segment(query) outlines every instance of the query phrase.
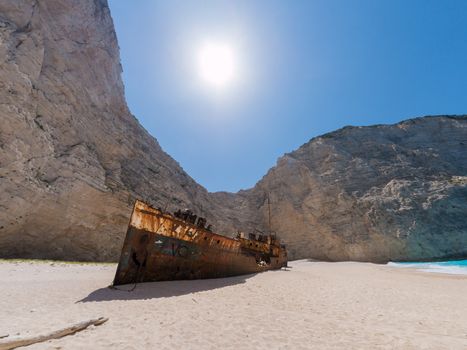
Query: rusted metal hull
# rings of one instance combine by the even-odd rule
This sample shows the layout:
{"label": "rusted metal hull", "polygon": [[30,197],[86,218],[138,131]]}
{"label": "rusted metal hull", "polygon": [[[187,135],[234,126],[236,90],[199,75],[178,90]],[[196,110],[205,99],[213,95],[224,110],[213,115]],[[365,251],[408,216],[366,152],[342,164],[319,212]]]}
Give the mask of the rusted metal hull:
{"label": "rusted metal hull", "polygon": [[133,211],[113,284],[117,285],[141,282],[190,279],[199,279],[225,277],[260,272],[273,269],[278,269],[287,265],[287,254],[284,248],[277,244],[253,241],[242,238],[231,238],[214,233],[174,217],[150,206],[140,201],[136,201]]}

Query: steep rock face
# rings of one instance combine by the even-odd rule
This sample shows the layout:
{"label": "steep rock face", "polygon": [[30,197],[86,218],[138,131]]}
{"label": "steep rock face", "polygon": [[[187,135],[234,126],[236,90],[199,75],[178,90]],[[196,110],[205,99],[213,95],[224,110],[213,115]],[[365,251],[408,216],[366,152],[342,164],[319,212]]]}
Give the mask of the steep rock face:
{"label": "steep rock face", "polygon": [[229,234],[235,230],[269,230],[267,197],[271,202],[271,227],[288,243],[291,258],[311,257],[332,260],[363,260],[381,262],[389,260],[412,260],[467,256],[467,117],[432,117],[415,119],[389,126],[349,127],[314,139],[297,150],[284,156],[253,189],[236,193],[209,193],[189,177],[174,160],[167,155],[129,112],[125,102],[117,42],[107,3],[103,0],[2,0],[0,7],[0,257],[29,257],[83,260],[117,260],[134,198],[141,198],[163,208],[190,207],[213,222],[218,232]]}
{"label": "steep rock face", "polygon": [[49,0],[45,1],[23,0],[2,0],[0,4],[0,250],[2,257],[14,256],[90,260],[114,260],[118,256],[134,197],[141,197],[162,207],[169,203],[174,205],[196,207],[205,215],[206,190],[194,182],[171,157],[162,151],[156,140],[146,132],[129,112],[125,101],[117,41],[106,0]]}
{"label": "steep rock face", "polygon": [[256,203],[256,208],[249,210],[257,215],[248,219],[253,222],[261,222],[265,228],[268,220],[265,193],[269,193],[272,213],[272,227],[288,242],[292,257],[298,258],[312,257],[329,260],[358,260],[380,262],[391,260],[423,260],[460,257],[467,257],[467,116],[457,117],[426,117],[405,121],[395,125],[384,125],[368,127],[349,127],[315,138],[295,151],[283,156],[261,181],[251,190],[244,194],[250,203]]}

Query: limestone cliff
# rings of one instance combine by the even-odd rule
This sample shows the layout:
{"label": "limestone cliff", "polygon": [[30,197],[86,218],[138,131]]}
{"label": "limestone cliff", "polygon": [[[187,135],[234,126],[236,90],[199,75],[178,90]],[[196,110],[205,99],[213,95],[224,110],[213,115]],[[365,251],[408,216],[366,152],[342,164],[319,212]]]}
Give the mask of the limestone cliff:
{"label": "limestone cliff", "polygon": [[117,259],[134,197],[141,197],[157,205],[163,206],[167,203],[183,206],[196,206],[202,213],[208,191],[195,183],[140,125],[128,110],[124,96],[118,46],[108,6],[105,0],[49,0],[45,1],[25,0],[1,0],[0,6],[0,253],[2,257],[36,257],[68,259],[101,260]]}
{"label": "limestone cliff", "polygon": [[292,256],[299,258],[310,257],[329,260],[358,260],[380,262],[391,260],[423,260],[467,257],[467,116],[451,117],[421,117],[393,125],[382,125],[367,127],[349,127],[315,138],[295,151],[281,157],[276,165],[253,189],[242,194],[249,203],[256,203],[249,213],[259,213],[248,220],[261,223],[266,227],[267,219],[266,193],[270,194],[272,217],[272,227],[288,242]]}
{"label": "limestone cliff", "polygon": [[312,257],[333,260],[355,259],[381,262],[393,259],[425,259],[467,256],[467,117],[430,117],[411,120],[390,126],[350,127],[313,139],[298,150],[284,156],[253,189],[236,193],[209,193],[186,174],[176,162],[162,150],[155,139],[146,132],[128,110],[125,102],[117,42],[108,6],[105,0],[2,0],[0,7],[0,257],[31,257],[85,260],[116,260],[121,247],[133,199],[139,197],[159,207],[191,207],[214,223],[219,232],[230,233],[235,230],[268,229],[266,195],[271,199],[272,227],[288,243],[292,258]]}

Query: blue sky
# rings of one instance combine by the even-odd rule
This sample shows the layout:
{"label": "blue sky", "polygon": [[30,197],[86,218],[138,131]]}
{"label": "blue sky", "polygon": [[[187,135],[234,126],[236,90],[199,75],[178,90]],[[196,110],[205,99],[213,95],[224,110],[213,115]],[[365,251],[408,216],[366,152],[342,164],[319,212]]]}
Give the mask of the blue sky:
{"label": "blue sky", "polygon": [[[201,1],[109,0],[119,42],[126,96],[131,111],[169,154],[198,182],[211,191],[235,191],[252,187],[276,162],[278,157],[297,148],[311,138],[347,125],[366,125],[397,122],[411,117],[440,114],[463,114],[467,112],[467,1],[392,0],[388,1],[311,1]],[[205,40],[221,42],[231,46],[238,65],[235,81],[220,92],[202,84],[196,67],[197,53]]]}

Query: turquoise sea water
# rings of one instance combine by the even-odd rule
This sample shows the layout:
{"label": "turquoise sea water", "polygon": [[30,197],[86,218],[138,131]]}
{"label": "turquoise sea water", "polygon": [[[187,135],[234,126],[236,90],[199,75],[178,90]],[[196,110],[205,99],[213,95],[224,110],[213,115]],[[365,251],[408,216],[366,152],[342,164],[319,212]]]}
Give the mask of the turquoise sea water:
{"label": "turquoise sea water", "polygon": [[391,266],[403,268],[405,267],[414,268],[426,272],[440,273],[462,275],[467,275],[467,260],[451,260],[453,261],[430,262],[409,262],[399,263],[391,262],[387,265]]}

